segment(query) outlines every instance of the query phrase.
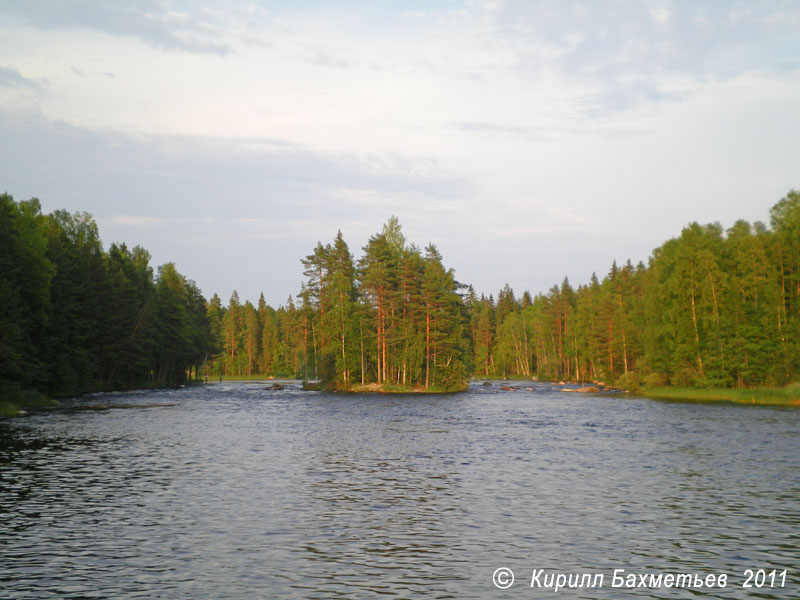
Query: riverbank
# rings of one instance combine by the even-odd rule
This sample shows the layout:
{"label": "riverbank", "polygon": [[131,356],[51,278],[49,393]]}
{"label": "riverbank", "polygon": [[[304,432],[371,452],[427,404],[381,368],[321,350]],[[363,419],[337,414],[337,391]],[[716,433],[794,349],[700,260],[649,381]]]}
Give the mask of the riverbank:
{"label": "riverbank", "polygon": [[143,390],[149,390],[154,391],[166,389],[175,389],[193,385],[200,385],[204,382],[198,380],[188,380],[184,383],[179,383],[171,385],[165,385],[161,383],[147,383],[135,386],[92,390],[78,394],[53,398],[37,390],[27,390],[15,392],[0,399],[0,418],[8,418],[20,416],[24,416],[29,412],[66,409],[71,410],[100,410],[110,408],[128,408],[128,405],[104,404],[95,404],[83,406],[73,401],[84,397],[88,397],[94,394],[104,394],[118,392],[129,392]]}
{"label": "riverbank", "polygon": [[60,402],[34,390],[28,390],[16,393],[12,396],[0,399],[0,418],[18,416],[27,410],[49,408],[53,408],[58,406]]}
{"label": "riverbank", "polygon": [[800,406],[800,384],[792,384],[782,388],[695,388],[663,387],[643,390],[637,393],[652,399],[692,402],[727,402],[743,404],[787,406]]}

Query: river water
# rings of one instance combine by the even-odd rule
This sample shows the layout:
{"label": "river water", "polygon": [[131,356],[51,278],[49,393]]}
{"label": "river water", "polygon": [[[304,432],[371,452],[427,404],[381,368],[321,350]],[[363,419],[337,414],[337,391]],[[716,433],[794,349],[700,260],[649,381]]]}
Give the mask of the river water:
{"label": "river water", "polygon": [[[160,406],[41,414],[0,422],[0,597],[7,598],[643,598],[800,598],[800,409],[662,402],[622,395],[566,394],[542,383],[511,391],[475,382],[467,393],[448,395],[347,395],[271,389],[263,383],[215,383],[183,389],[94,396],[81,403]],[[672,574],[727,575],[726,588],[612,587],[614,569],[624,569],[624,575]],[[602,587],[552,590],[546,576],[603,574]],[[744,587],[747,568],[766,576],[762,587]]]}

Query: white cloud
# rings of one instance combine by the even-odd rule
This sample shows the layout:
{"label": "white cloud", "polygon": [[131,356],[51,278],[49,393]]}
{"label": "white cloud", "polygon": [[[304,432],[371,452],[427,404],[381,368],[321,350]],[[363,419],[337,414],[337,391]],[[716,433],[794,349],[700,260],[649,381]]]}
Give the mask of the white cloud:
{"label": "white cloud", "polygon": [[538,227],[533,226],[529,227],[506,227],[502,228],[492,227],[487,230],[498,237],[512,238],[519,237],[542,234],[554,234],[574,232],[575,228],[566,228],[562,226],[544,226]]}
{"label": "white cloud", "polygon": [[145,227],[162,226],[170,223],[166,219],[155,217],[149,217],[125,215],[115,215],[105,220],[108,222],[119,225],[138,227]]}
{"label": "white cloud", "polygon": [[25,77],[16,69],[0,65],[0,88],[12,88],[37,91],[43,89],[43,85],[41,82]]}
{"label": "white cloud", "polygon": [[101,219],[104,239],[135,237],[163,260],[175,259],[209,291],[238,285],[245,298],[254,296],[266,271],[281,300],[298,287],[298,258],[341,227],[355,250],[394,212],[419,244],[434,240],[462,278],[486,293],[507,281],[537,291],[568,273],[577,284],[586,270],[603,272],[614,257],[639,259],[690,220],[765,218],[768,205],[798,184],[791,140],[797,139],[800,97],[800,10],[790,4],[708,3],[583,3],[508,1],[500,3],[429,3],[418,16],[383,3],[343,8],[324,4],[310,10],[290,4],[235,6],[210,1],[201,11],[181,3],[144,0],[126,7],[80,0],[61,3],[2,2],[0,89],[0,179],[14,196],[38,195],[51,207],[90,211]]}
{"label": "white cloud", "polygon": [[651,9],[650,14],[651,18],[656,22],[661,24],[665,24],[669,22],[671,17],[671,12],[666,8],[663,7]]}
{"label": "white cloud", "polygon": [[106,2],[99,3],[88,0],[61,0],[54,2],[43,0],[8,0],[0,7],[0,11],[35,27],[47,30],[69,29],[80,30],[85,28],[117,36],[138,38],[156,47],[191,52],[205,52],[224,54],[230,51],[229,46],[208,36],[209,32],[219,31],[210,23],[198,16],[206,14],[199,10],[194,16],[189,13],[170,10],[169,3],[156,0],[140,0],[126,3]]}

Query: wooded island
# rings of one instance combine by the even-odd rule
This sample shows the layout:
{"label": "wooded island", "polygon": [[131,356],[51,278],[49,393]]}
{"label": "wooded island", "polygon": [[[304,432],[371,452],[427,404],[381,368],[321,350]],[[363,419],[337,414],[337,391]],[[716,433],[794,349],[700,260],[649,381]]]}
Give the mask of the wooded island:
{"label": "wooded island", "polygon": [[[88,214],[59,211],[42,215],[38,200],[16,202],[7,194],[0,196],[0,395],[13,399],[33,389],[51,396],[68,396],[90,391],[173,384],[204,375],[255,375],[320,380],[324,388],[438,391],[463,390],[470,376],[606,381],[628,389],[663,386],[722,387],[777,386],[800,380],[800,193],[792,190],[770,210],[770,226],[738,221],[726,231],[718,224],[692,224],[654,251],[647,265],[613,264],[607,274],[574,288],[567,279],[545,293],[516,295],[509,285],[488,297],[457,281],[436,247],[407,244],[397,219],[392,217],[354,259],[340,231],[327,245],[320,242],[302,261],[305,279],[299,294],[276,309],[267,305],[262,294],[256,305],[232,295],[226,306],[215,293],[207,302],[196,285],[168,263],[154,272],[145,249],[114,244],[104,251],[96,225]],[[530,257],[530,269],[536,269],[537,257]]]}

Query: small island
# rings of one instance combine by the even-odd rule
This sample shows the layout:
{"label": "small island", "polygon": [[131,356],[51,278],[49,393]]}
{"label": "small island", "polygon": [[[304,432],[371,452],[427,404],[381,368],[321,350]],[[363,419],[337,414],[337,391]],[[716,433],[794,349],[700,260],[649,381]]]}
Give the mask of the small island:
{"label": "small island", "polygon": [[318,243],[313,252],[302,260],[306,279],[300,294],[301,306],[296,311],[297,332],[302,334],[296,357],[295,373],[318,382],[305,388],[352,392],[413,393],[440,393],[466,390],[471,372],[471,346],[468,312],[452,269],[445,268],[437,248],[431,243],[422,251],[415,244],[407,245],[397,217],[391,217],[380,232],[370,238],[359,261],[354,261],[340,230],[331,244]]}

